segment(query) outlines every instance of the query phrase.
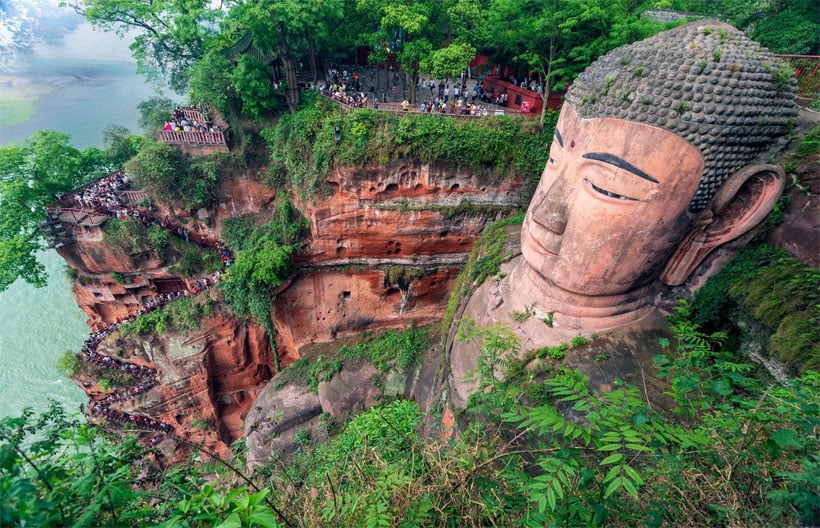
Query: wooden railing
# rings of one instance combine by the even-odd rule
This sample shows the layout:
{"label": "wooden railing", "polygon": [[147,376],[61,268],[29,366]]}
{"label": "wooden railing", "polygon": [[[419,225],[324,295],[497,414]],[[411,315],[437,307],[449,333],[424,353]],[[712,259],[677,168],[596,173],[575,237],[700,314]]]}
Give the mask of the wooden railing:
{"label": "wooden railing", "polygon": [[186,144],[209,145],[227,145],[224,133],[220,131],[201,132],[195,131],[177,131],[161,130],[160,135],[161,141],[171,144]]}
{"label": "wooden railing", "polygon": [[185,108],[181,110],[184,116],[184,117],[190,121],[196,121],[201,124],[205,123],[207,120],[204,114],[198,110],[189,108]]}

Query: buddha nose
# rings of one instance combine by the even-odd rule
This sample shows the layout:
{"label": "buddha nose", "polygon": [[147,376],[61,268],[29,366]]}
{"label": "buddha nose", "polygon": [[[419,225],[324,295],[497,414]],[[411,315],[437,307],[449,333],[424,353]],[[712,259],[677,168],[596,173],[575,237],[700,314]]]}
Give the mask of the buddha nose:
{"label": "buddha nose", "polygon": [[565,185],[558,178],[549,189],[541,201],[537,205],[533,211],[533,219],[550,231],[558,235],[563,235],[567,222],[567,199]]}

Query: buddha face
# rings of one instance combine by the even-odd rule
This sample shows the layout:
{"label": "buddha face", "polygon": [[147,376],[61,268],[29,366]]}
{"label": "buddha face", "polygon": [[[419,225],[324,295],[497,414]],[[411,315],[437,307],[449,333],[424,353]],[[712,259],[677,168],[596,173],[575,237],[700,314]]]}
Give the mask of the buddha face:
{"label": "buddha face", "polygon": [[646,124],[611,117],[582,119],[571,104],[565,103],[558,122],[548,161],[522,227],[522,251],[525,262],[552,285],[571,293],[586,296],[601,296],[625,294],[646,285],[657,278],[672,253],[693,224],[693,217],[688,211],[688,205],[696,190],[703,166],[703,157],[691,144],[672,132]]}

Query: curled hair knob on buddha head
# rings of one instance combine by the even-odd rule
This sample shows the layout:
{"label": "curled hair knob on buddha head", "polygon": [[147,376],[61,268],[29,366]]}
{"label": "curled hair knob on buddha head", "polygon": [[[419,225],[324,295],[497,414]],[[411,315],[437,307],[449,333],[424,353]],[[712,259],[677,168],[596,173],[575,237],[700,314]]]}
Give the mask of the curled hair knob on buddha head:
{"label": "curled hair knob on buddha head", "polygon": [[789,67],[771,53],[730,25],[718,21],[704,20],[686,24],[639,42],[616,49],[600,58],[581,74],[567,93],[566,100],[574,105],[581,117],[614,117],[651,124],[678,134],[699,150],[704,160],[703,175],[688,207],[692,213],[706,208],[728,177],[750,163],[763,162],[784,145],[782,139],[789,132],[797,112],[794,100],[795,81]]}

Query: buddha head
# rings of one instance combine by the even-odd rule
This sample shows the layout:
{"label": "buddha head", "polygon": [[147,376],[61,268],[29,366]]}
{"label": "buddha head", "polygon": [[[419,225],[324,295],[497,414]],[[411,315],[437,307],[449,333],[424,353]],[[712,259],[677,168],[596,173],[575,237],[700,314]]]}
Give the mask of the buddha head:
{"label": "buddha head", "polygon": [[522,253],[531,276],[558,292],[563,302],[583,308],[585,304],[601,306],[601,299],[610,299],[613,306],[624,300],[648,295],[649,286],[659,281],[669,285],[681,285],[713,249],[743,236],[768,214],[784,189],[784,170],[766,162],[774,150],[780,148],[796,113],[792,75],[776,58],[729,25],[712,20],[687,24],[606,54],[584,71],[569,90],[558,121],[548,161],[522,226]]}

